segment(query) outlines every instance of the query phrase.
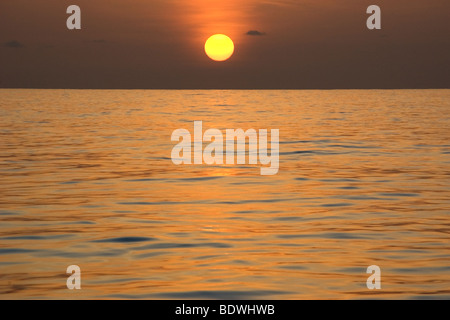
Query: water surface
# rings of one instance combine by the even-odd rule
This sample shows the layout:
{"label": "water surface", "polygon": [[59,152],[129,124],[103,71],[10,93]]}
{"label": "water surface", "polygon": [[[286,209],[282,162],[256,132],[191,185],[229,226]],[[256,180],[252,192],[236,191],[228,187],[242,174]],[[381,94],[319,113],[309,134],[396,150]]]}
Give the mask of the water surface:
{"label": "water surface", "polygon": [[[95,91],[59,90],[0,90],[0,298],[33,298],[264,299],[450,298],[450,131],[450,90],[356,91]],[[170,159],[173,143],[170,138],[173,130],[184,127],[192,132],[194,120],[202,120],[204,129],[280,129],[280,172],[275,176],[260,176],[259,165],[175,166]],[[69,291],[66,287],[66,267],[79,264],[82,271],[82,291]],[[366,268],[376,264],[382,268],[382,291],[369,291],[366,286]]]}

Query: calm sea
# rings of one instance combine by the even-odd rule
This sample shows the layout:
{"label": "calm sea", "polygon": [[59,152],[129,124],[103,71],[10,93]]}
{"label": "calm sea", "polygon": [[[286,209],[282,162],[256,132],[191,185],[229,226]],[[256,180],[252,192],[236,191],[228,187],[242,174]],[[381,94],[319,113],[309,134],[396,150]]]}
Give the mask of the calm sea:
{"label": "calm sea", "polygon": [[[450,298],[450,90],[352,91],[154,91],[0,90],[0,298],[53,298],[244,299],[292,299],[315,298],[351,299],[370,298]],[[171,162],[172,132],[182,127],[192,132],[194,120],[203,120],[203,129],[280,129],[280,170],[276,176],[260,176],[260,165],[186,165],[176,166]],[[66,269],[70,264],[81,267],[82,290],[66,289]],[[366,288],[367,266],[378,265],[381,269],[382,289],[371,291]]]}

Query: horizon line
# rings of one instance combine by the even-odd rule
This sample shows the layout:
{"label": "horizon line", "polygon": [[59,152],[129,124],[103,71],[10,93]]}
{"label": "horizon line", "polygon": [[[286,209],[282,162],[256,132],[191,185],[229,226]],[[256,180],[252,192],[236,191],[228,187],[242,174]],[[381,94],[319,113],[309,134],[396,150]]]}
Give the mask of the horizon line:
{"label": "horizon line", "polygon": [[169,91],[174,90],[178,91],[199,90],[228,90],[232,91],[245,90],[260,90],[258,91],[267,90],[283,90],[287,91],[290,90],[294,91],[309,90],[326,90],[330,91],[339,90],[449,90],[450,86],[448,87],[417,87],[381,88],[383,87],[375,88],[187,88],[183,87],[177,88],[105,88],[71,87],[27,87],[0,87],[0,90],[162,90]]}

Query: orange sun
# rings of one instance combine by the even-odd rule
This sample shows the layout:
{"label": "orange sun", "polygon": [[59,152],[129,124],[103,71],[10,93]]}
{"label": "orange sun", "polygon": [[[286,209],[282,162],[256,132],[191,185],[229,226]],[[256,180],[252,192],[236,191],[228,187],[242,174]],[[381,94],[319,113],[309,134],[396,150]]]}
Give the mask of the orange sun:
{"label": "orange sun", "polygon": [[215,34],[208,39],[205,44],[205,51],[209,58],[215,61],[224,61],[228,59],[233,55],[234,51],[234,44],[232,40],[227,36],[223,34]]}

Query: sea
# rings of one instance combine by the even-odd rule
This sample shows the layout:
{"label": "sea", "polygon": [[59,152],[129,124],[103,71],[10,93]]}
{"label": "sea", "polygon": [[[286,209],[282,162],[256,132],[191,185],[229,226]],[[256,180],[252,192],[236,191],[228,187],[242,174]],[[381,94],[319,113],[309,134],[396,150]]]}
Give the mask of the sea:
{"label": "sea", "polygon": [[[0,89],[0,299],[394,299],[450,299],[450,90],[86,90],[50,90]],[[203,129],[279,130],[279,169],[276,175],[260,175],[261,164],[174,164],[171,154],[177,142],[171,141],[172,133],[179,128],[194,132],[194,121],[202,121]],[[74,265],[80,268],[81,289],[69,290],[67,268]],[[380,289],[368,289],[369,266],[379,266]]]}

